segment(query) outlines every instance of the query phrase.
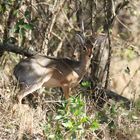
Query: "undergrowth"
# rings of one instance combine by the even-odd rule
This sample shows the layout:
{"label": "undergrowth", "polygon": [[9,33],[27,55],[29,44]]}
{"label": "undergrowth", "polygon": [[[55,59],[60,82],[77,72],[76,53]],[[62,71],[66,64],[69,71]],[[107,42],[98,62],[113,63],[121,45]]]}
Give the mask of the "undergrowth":
{"label": "undergrowth", "polygon": [[[36,108],[30,107],[28,102],[20,107],[18,107],[14,113],[11,110],[13,102],[12,102],[14,94],[20,90],[13,86],[11,81],[9,85],[1,87],[0,102],[0,139],[5,140],[11,139],[12,140],[20,139],[27,140],[139,140],[140,138],[139,132],[140,124],[140,98],[129,108],[131,109],[126,109],[122,103],[116,102],[112,100],[107,100],[103,107],[98,107],[95,100],[93,100],[92,96],[84,88],[83,92],[81,88],[77,93],[79,94],[73,96],[67,101],[60,99],[60,94],[59,96],[58,90],[53,90],[48,94],[49,91],[45,90],[42,90],[43,94],[42,98],[37,104]],[[30,102],[33,103],[34,101]]]}
{"label": "undergrowth", "polygon": [[72,97],[69,101],[69,105],[68,109],[65,102],[61,104],[62,105],[58,107],[56,112],[50,116],[48,116],[47,121],[42,127],[45,135],[46,139],[59,140],[59,139],[66,140],[74,140],[95,139],[99,140],[104,139],[110,140],[108,139],[130,139],[130,136],[133,140],[138,138],[133,134],[136,133],[137,135],[138,127],[136,125],[136,123],[139,127],[139,111],[137,107],[137,105],[129,110],[127,110],[123,107],[121,103],[113,104],[110,105],[106,104],[102,109],[98,110],[97,109],[92,107],[93,108],[92,112],[88,112],[88,106],[87,108],[86,103],[83,99],[85,98],[81,97]]}

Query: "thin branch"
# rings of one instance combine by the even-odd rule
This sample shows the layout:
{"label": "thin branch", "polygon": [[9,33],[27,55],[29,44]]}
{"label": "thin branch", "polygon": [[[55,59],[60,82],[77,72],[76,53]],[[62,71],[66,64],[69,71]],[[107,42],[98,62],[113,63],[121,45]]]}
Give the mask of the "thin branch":
{"label": "thin branch", "polygon": [[120,94],[123,95],[124,92],[127,87],[132,83],[135,76],[136,76],[140,69],[140,65],[136,70],[133,75],[125,86],[122,90]]}
{"label": "thin branch", "polygon": [[112,14],[111,10],[112,6],[112,1],[109,0],[105,1],[107,0],[104,1],[104,5],[105,19],[104,29],[107,33],[108,43],[109,50],[108,51],[108,57],[107,62],[105,68],[107,72],[106,77],[105,85],[105,89],[107,89],[109,81],[110,69],[111,55],[112,47],[111,46],[110,31],[109,30],[111,26],[112,22],[111,20]]}

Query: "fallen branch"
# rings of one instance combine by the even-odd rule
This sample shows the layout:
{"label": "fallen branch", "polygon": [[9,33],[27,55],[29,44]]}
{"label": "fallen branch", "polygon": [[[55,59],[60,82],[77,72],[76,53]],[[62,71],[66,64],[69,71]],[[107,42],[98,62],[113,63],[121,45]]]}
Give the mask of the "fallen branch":
{"label": "fallen branch", "polygon": [[130,109],[132,102],[131,100],[127,99],[128,98],[121,96],[123,95],[119,95],[119,94],[115,92],[110,90],[106,90],[105,92],[108,99],[111,99],[117,102],[123,102],[126,108]]}
{"label": "fallen branch", "polygon": [[34,55],[38,53],[33,51],[32,51],[28,49],[23,48],[13,44],[4,44],[0,43],[0,52],[5,52],[3,51],[11,52],[22,55],[29,57],[33,56]]}
{"label": "fallen branch", "polygon": [[124,106],[126,109],[130,109],[131,106],[133,102],[127,98],[121,95],[120,94],[109,89],[105,89],[103,86],[99,85],[97,86],[92,90],[93,92],[93,97],[94,101],[97,101],[95,102],[99,105],[97,106],[103,107],[104,104],[110,99],[113,101],[117,102],[121,102]]}

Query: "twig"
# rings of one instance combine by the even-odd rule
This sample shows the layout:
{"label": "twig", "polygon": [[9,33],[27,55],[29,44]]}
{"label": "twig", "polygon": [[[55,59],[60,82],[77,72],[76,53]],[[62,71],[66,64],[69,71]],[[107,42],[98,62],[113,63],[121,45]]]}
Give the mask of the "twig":
{"label": "twig", "polygon": [[[67,0],[63,0],[62,2],[57,9],[58,10],[54,10],[53,12],[52,22],[51,20],[50,24],[46,30],[45,35],[44,41],[42,47],[43,51],[44,49],[46,53],[47,53],[48,50],[46,48],[46,51],[45,48],[45,46],[49,44],[48,43],[51,37],[51,33],[55,24],[57,17],[59,14],[66,1]],[[55,9],[56,5],[57,5],[57,1],[56,1],[54,6],[53,9]]]}
{"label": "twig", "polygon": [[130,27],[126,27],[128,26],[124,24],[118,17],[117,15],[116,17],[117,21],[130,32],[133,32],[128,28]]}
{"label": "twig", "polygon": [[121,96],[125,90],[131,83],[136,75],[140,69],[140,65],[136,70],[133,75],[128,82],[122,90],[121,93]]}

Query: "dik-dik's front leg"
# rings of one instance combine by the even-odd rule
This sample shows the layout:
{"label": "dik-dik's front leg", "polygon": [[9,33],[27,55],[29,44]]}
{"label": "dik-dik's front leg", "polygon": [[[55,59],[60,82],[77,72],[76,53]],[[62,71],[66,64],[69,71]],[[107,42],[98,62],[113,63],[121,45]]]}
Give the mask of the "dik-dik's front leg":
{"label": "dik-dik's front leg", "polygon": [[68,85],[64,86],[63,85],[62,89],[66,100],[69,99],[70,95],[69,96],[71,89]]}

